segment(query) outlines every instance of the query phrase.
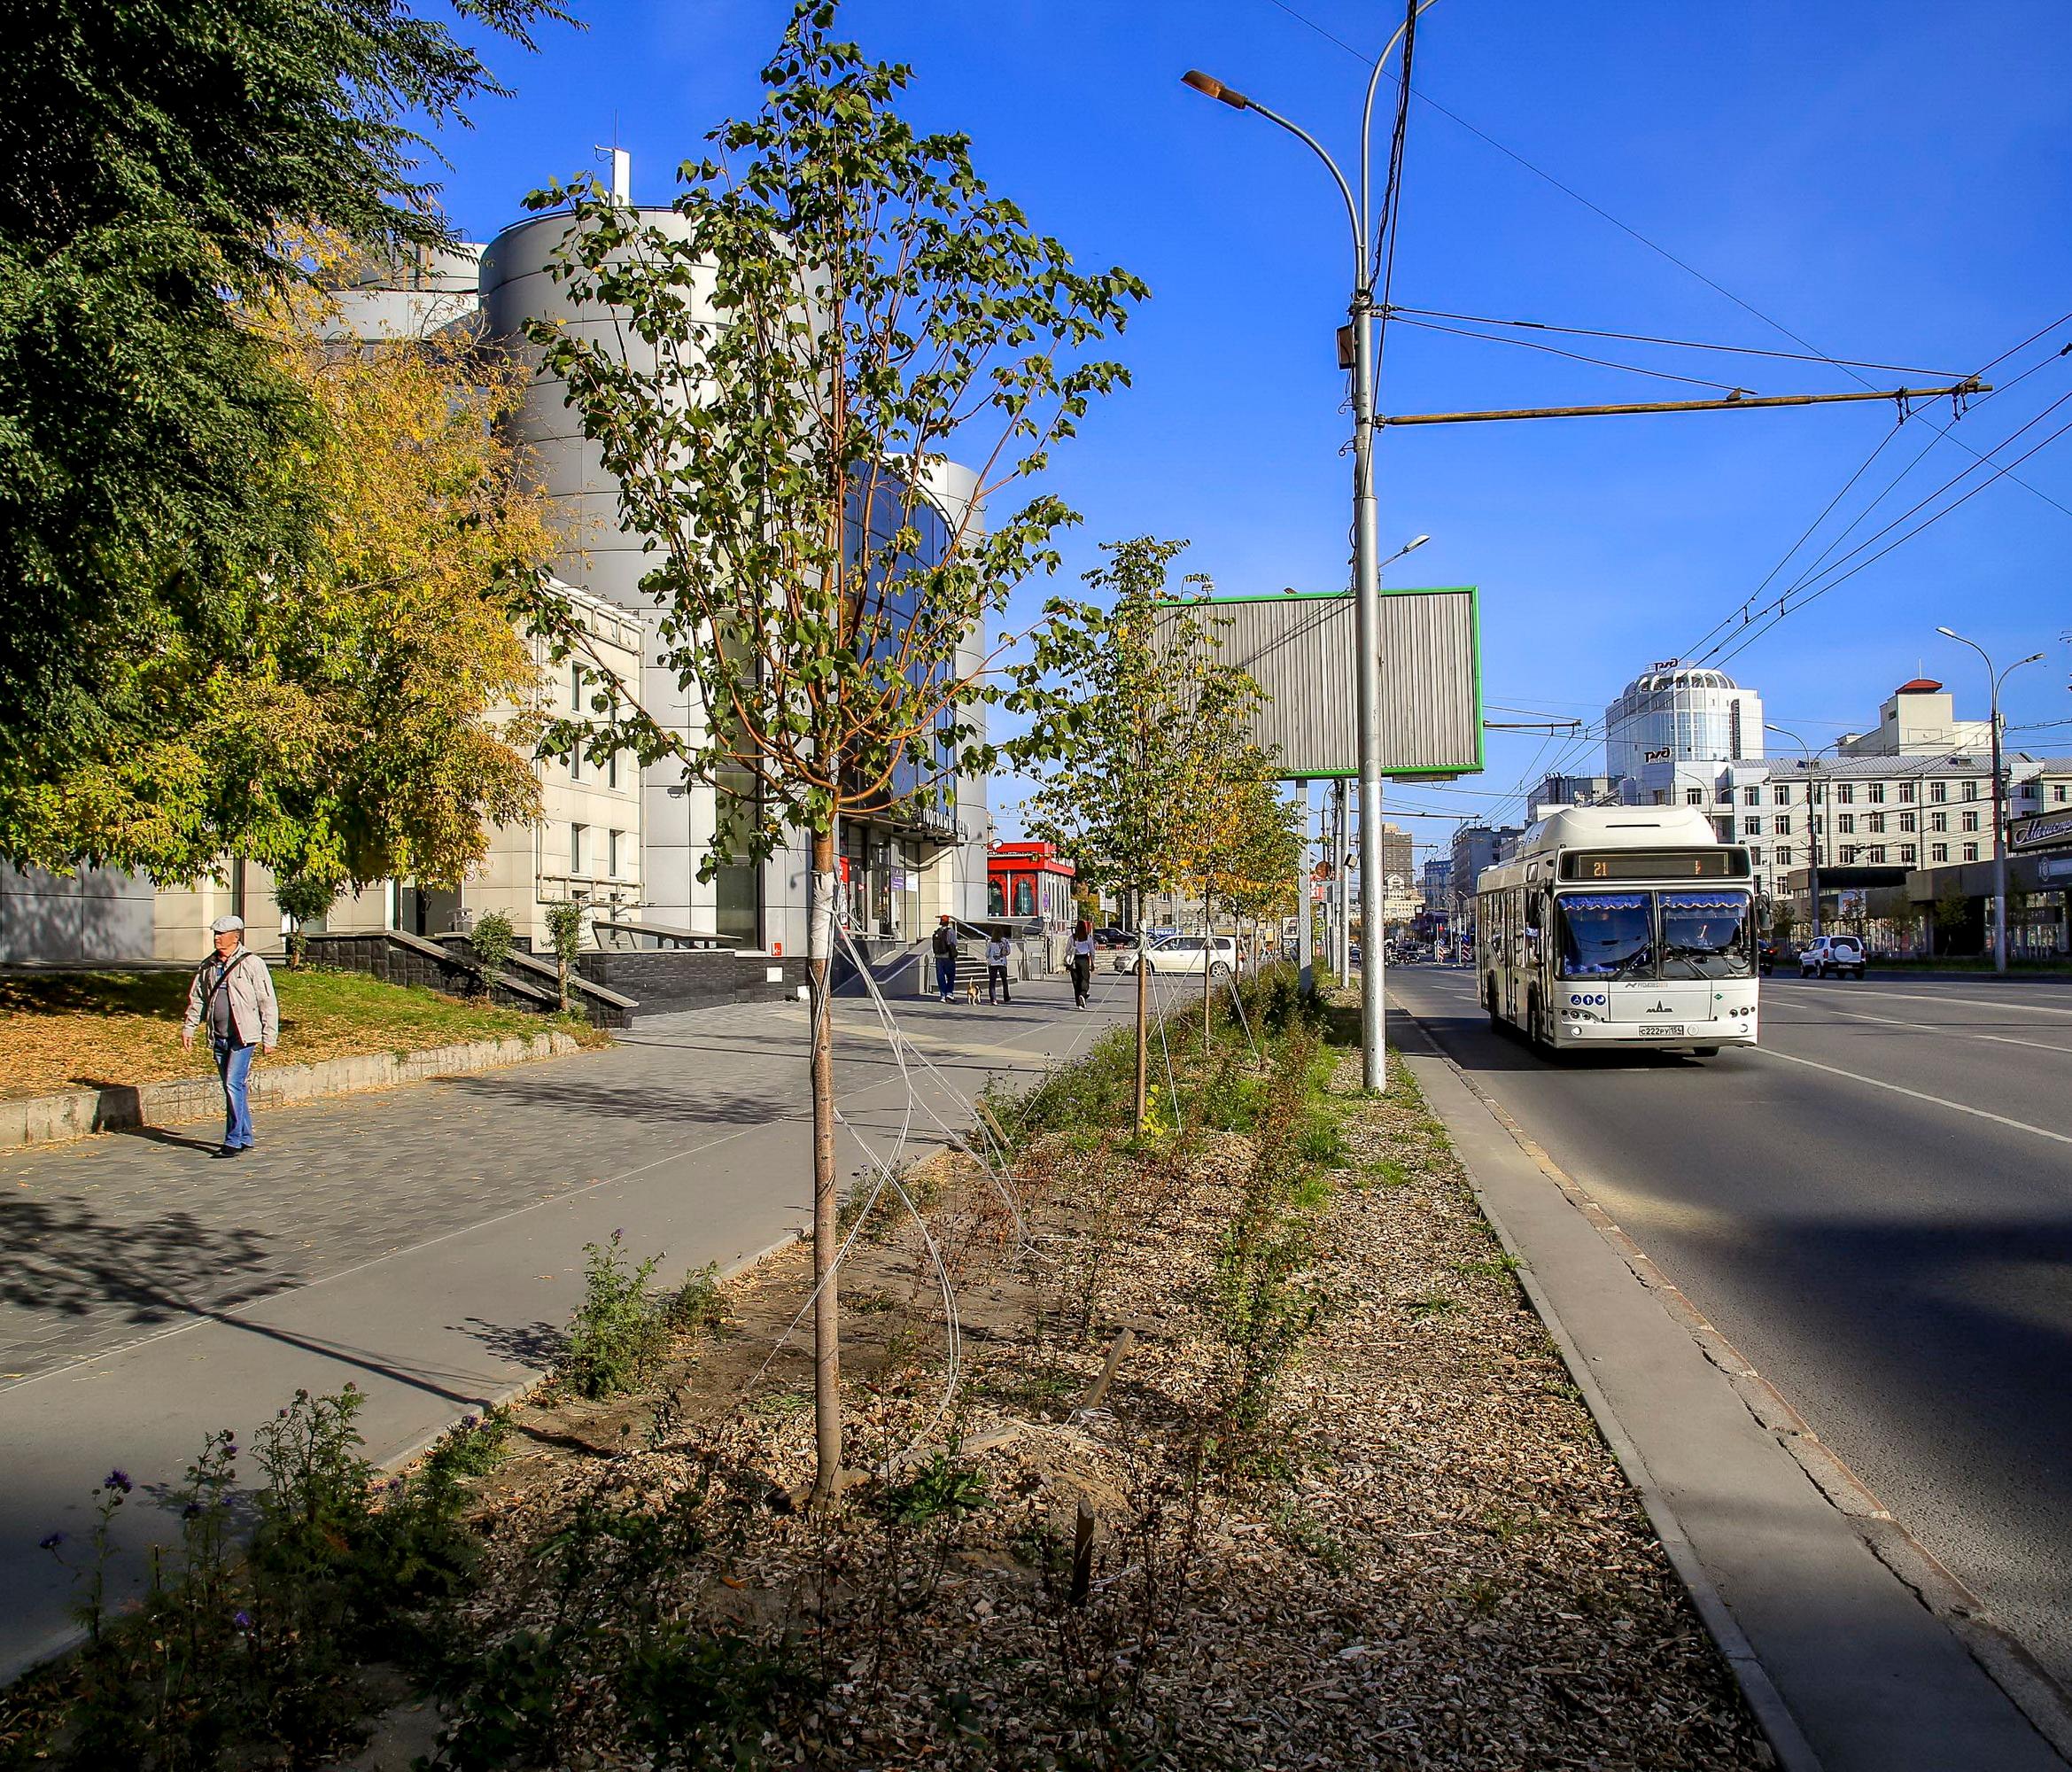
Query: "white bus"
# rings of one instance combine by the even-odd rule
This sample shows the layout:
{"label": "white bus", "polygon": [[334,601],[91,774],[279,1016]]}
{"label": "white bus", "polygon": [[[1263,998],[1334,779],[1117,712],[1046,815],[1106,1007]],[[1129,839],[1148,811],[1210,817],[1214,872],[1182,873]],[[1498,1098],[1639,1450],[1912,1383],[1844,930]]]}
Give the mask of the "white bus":
{"label": "white bus", "polygon": [[1710,818],[1692,808],[1614,807],[1560,810],[1528,828],[1511,859],[1482,872],[1477,882],[1478,988],[1493,1029],[1517,1028],[1542,1050],[1558,1051],[1616,1045],[1678,1049],[1709,1057],[1726,1045],[1754,1045],[1758,1036],[1758,986],[1751,871],[1747,849],[1719,842]]}

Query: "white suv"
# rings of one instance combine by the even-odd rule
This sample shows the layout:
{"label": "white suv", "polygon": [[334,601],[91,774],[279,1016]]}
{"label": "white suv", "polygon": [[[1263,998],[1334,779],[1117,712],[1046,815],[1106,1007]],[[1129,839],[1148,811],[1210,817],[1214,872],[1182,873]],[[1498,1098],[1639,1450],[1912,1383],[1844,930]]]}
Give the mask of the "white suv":
{"label": "white suv", "polygon": [[1845,935],[1819,937],[1800,952],[1799,960],[1802,977],[1843,975],[1861,980],[1866,975],[1866,959],[1864,948],[1856,937]]}

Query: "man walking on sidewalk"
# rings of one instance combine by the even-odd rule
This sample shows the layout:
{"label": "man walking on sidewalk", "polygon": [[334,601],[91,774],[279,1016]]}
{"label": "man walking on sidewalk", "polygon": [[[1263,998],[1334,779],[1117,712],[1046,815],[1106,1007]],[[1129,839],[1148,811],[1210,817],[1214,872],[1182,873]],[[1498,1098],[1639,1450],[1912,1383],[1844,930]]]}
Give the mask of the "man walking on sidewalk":
{"label": "man walking on sidewalk", "polygon": [[958,946],[951,917],[943,913],[932,940],[938,995],[941,1002],[951,1002],[954,994]]}
{"label": "man walking on sidewalk", "polygon": [[244,921],[236,914],[218,918],[211,927],[216,952],[197,973],[191,983],[181,1035],[183,1049],[191,1050],[198,1029],[206,1022],[226,1098],[226,1132],[217,1157],[231,1159],[253,1143],[246,1084],[255,1046],[270,1053],[278,1044],[278,1003],[265,960],[244,944]]}

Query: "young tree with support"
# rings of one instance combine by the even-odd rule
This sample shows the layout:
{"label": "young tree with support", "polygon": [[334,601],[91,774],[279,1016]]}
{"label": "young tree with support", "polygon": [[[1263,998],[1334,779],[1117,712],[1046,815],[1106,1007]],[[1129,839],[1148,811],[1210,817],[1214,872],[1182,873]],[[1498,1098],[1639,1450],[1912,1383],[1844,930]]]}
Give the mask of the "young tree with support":
{"label": "young tree with support", "polygon": [[[830,1002],[837,823],[845,812],[949,805],[954,772],[990,766],[979,712],[1013,693],[979,642],[1015,583],[1057,564],[1054,537],[1074,516],[1053,494],[1007,492],[1040,473],[1098,398],[1128,381],[1121,365],[1096,354],[1147,291],[1126,271],[1086,272],[977,177],[964,136],[915,134],[896,108],[911,74],[834,39],[833,4],[801,4],[764,75],[763,110],[714,131],[712,157],[684,166],[671,228],[651,227],[590,180],[535,194],[533,208],[569,207],[570,226],[554,272],[567,297],[610,306],[621,324],[617,340],[571,335],[544,323],[532,332],[619,486],[622,523],[649,542],[662,664],[702,708],[703,724],[685,734],[642,717],[638,687],[601,678],[590,744],[677,758],[692,779],[746,784],[727,798],[711,863],[770,856],[792,831],[808,835],[813,884],[810,942],[817,1504],[833,1495],[841,1464],[836,1131]],[[931,478],[951,454],[977,470],[975,495],[950,509],[931,497]]]}
{"label": "young tree with support", "polygon": [[1049,759],[1023,812],[1029,832],[1072,858],[1082,879],[1130,897],[1137,920],[1135,1093],[1136,1124],[1144,1124],[1148,1069],[1149,983],[1141,908],[1148,896],[1183,884],[1197,837],[1231,782],[1223,771],[1242,742],[1244,717],[1259,696],[1250,677],[1219,660],[1220,623],[1199,599],[1209,587],[1203,574],[1184,576],[1185,595],[1168,587],[1168,568],[1188,544],[1146,536],[1105,545],[1108,563],[1084,574],[1085,582],[1113,602],[1053,601],[1027,674],[1050,687],[1056,703],[1034,740]]}

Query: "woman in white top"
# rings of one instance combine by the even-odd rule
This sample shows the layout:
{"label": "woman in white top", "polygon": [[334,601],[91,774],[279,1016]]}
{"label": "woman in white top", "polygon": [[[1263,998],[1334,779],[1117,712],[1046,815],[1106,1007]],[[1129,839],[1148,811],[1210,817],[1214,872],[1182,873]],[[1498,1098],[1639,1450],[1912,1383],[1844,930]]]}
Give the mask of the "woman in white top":
{"label": "woman in white top", "polygon": [[1076,1007],[1082,1009],[1089,1008],[1095,947],[1091,927],[1088,920],[1081,919],[1075,923],[1070,943],[1070,961]]}

